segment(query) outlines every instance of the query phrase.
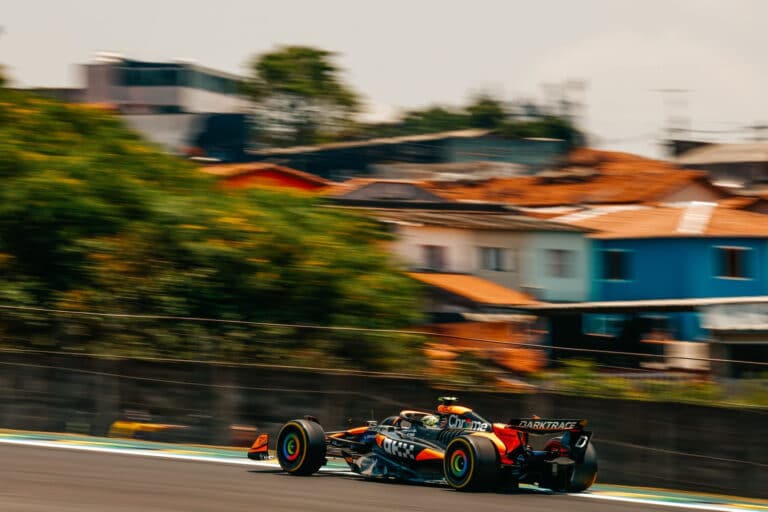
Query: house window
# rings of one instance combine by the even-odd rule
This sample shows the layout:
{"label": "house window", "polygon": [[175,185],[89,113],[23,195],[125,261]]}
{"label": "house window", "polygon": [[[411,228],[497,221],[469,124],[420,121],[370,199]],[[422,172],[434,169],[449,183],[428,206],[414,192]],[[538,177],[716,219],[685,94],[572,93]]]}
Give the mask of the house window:
{"label": "house window", "polygon": [[562,249],[548,249],[546,252],[546,263],[548,270],[549,277],[568,278],[574,276],[574,251]]}
{"label": "house window", "polygon": [[423,256],[424,268],[428,270],[439,271],[445,270],[446,264],[445,251],[446,253],[445,247],[433,245],[423,245]]}
{"label": "house window", "polygon": [[749,248],[739,247],[716,247],[717,253],[716,259],[717,269],[717,276],[725,278],[749,278],[747,264],[747,257]]}
{"label": "house window", "polygon": [[664,341],[673,339],[673,327],[668,316],[660,315],[640,315],[645,324],[643,339],[646,341]]}
{"label": "house window", "polygon": [[583,330],[584,334],[589,334],[603,336],[616,337],[620,335],[624,327],[625,319],[624,315],[609,315],[585,314],[583,320]]}
{"label": "house window", "polygon": [[629,252],[622,250],[605,250],[603,253],[603,279],[608,280],[630,280],[629,263]]}
{"label": "house window", "polygon": [[499,271],[506,271],[505,258],[506,252],[503,248],[493,247],[479,247],[480,259],[480,266],[482,270]]}

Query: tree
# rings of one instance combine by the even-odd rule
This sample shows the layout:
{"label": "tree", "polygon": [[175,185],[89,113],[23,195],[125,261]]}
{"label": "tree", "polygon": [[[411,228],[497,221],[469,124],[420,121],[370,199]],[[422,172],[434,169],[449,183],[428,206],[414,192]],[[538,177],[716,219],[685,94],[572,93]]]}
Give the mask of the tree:
{"label": "tree", "polygon": [[473,99],[473,101],[467,106],[466,110],[469,115],[469,123],[473,128],[493,129],[497,129],[502,123],[507,116],[503,103],[499,100],[487,94],[481,94]]}
{"label": "tree", "polygon": [[245,91],[256,104],[262,139],[273,144],[301,145],[322,142],[329,139],[349,126],[355,113],[359,110],[360,103],[357,93],[343,83],[340,69],[331,61],[335,54],[325,50],[302,46],[287,46],[255,57],[251,64],[251,73],[244,85]]}
{"label": "tree", "polygon": [[360,126],[357,138],[382,137],[391,137],[477,128],[491,130],[501,137],[517,138],[524,137],[541,137],[563,139],[569,146],[576,147],[584,144],[584,135],[567,119],[551,116],[542,116],[535,119],[516,120],[502,100],[487,93],[483,93],[474,97],[466,107],[458,108],[437,105],[415,110],[408,111],[395,123],[376,123]]}
{"label": "tree", "polygon": [[[381,242],[389,237],[383,228],[372,220],[335,209],[319,208],[320,197],[267,190],[239,191],[215,190],[216,183],[186,162],[154,150],[108,112],[90,107],[64,104],[18,91],[0,89],[0,288],[0,304],[123,315],[159,315],[333,327],[404,328],[419,320],[416,284],[393,265]],[[143,356],[164,356],[363,367],[381,369],[396,367],[415,355],[419,344],[367,333],[168,320],[109,318],[0,309],[0,343],[10,340],[16,345]]]}
{"label": "tree", "polygon": [[463,112],[440,106],[433,106],[422,110],[417,110],[409,111],[404,117],[401,122],[401,126],[404,133],[408,134],[431,133],[464,129],[468,127],[469,120],[467,115]]}
{"label": "tree", "polygon": [[564,140],[571,147],[577,147],[585,145],[584,135],[569,121],[562,118],[551,116],[545,116],[539,119],[530,121],[506,121],[499,128],[499,134],[503,136],[512,137],[531,137],[552,138]]}

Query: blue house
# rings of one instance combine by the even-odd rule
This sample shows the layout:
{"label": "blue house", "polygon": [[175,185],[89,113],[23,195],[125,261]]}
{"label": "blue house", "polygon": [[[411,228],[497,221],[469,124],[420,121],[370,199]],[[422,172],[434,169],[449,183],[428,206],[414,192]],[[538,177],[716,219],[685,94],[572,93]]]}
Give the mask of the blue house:
{"label": "blue house", "polygon": [[[591,237],[592,278],[590,295],[591,301],[620,301],[768,296],[768,215],[718,207],[715,203],[693,203],[678,207],[638,207],[598,209],[558,219],[562,221],[595,230]],[[633,314],[644,319],[646,335],[655,332],[666,339],[685,341],[705,341],[709,334],[703,329],[697,312],[675,313],[651,311]],[[588,314],[583,320],[583,332],[616,336],[625,325],[626,315]]]}

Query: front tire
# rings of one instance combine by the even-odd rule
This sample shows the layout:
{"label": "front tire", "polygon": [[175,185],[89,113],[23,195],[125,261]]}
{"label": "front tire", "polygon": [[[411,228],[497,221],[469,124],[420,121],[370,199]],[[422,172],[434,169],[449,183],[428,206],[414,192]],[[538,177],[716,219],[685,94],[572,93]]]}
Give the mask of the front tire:
{"label": "front tire", "polygon": [[297,419],[288,422],[282,427],[278,435],[276,448],[278,461],[282,469],[291,474],[305,476],[310,475],[318,471],[325,461],[326,450],[325,433],[320,425],[312,421],[301,419]]}
{"label": "front tire", "polygon": [[455,489],[461,491],[482,491],[494,488],[497,482],[499,470],[497,449],[491,440],[483,437],[469,435],[455,438],[447,446],[443,461],[443,471],[446,482]]}

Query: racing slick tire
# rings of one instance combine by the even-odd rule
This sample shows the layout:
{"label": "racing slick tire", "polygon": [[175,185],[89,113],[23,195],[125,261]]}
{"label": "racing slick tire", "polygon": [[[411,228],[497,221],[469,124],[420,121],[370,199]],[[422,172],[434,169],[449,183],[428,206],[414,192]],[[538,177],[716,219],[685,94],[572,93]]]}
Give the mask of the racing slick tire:
{"label": "racing slick tire", "polygon": [[461,491],[483,491],[493,489],[496,485],[499,473],[498,455],[497,450],[492,441],[484,437],[468,435],[463,435],[452,440],[446,448],[443,463],[443,471],[446,482],[455,489]]}
{"label": "racing slick tire", "polygon": [[325,463],[326,449],[325,433],[320,425],[313,421],[302,419],[295,419],[284,424],[277,437],[276,449],[278,461],[282,469],[291,474],[305,476],[315,473]]}
{"label": "racing slick tire", "polygon": [[[549,475],[542,484],[542,487],[546,487],[556,491],[575,492],[580,492],[584,491],[593,485],[596,480],[598,467],[596,450],[590,442],[585,452],[582,462],[560,467],[565,468],[565,471],[558,471],[557,475]],[[557,437],[548,441],[545,446],[545,451],[551,451],[560,447],[562,437]]]}

